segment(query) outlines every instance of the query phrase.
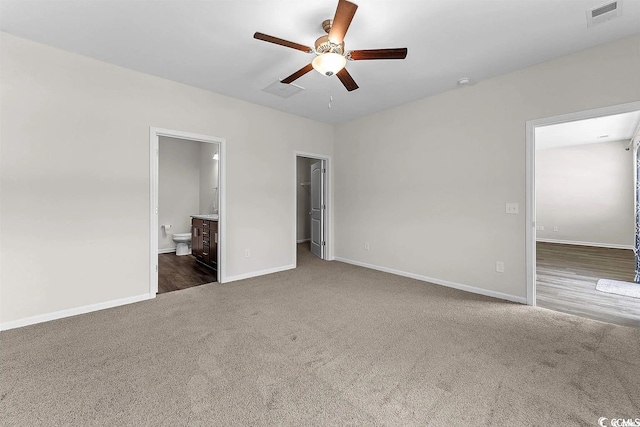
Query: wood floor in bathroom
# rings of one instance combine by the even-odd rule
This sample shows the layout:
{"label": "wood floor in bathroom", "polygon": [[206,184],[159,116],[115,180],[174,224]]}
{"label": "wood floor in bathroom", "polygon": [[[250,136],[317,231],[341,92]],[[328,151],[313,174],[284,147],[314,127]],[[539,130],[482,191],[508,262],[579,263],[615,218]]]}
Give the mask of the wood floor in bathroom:
{"label": "wood floor in bathroom", "polygon": [[217,281],[215,271],[196,262],[195,258],[191,255],[177,256],[173,253],[159,254],[158,275],[158,293],[170,292]]}

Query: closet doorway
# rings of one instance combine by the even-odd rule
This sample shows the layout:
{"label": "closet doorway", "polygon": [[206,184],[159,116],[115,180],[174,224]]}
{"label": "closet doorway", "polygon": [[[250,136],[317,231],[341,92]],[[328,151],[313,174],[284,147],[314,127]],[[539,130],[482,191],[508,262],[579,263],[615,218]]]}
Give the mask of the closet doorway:
{"label": "closet doorway", "polygon": [[329,259],[329,196],[329,166],[330,158],[306,153],[295,153],[295,224],[294,235],[296,262],[302,256],[312,255],[322,260]]}

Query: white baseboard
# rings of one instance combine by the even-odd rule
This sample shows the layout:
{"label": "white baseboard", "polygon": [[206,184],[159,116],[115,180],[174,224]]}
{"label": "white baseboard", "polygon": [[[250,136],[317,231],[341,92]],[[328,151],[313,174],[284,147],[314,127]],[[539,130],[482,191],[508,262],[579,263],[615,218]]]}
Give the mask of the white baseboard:
{"label": "white baseboard", "polygon": [[416,274],[385,267],[378,266],[335,256],[335,260],[358,266],[380,271],[397,275],[423,281],[464,291],[505,300],[522,304],[526,304],[526,297],[520,297],[495,291],[488,290],[472,286]]}
{"label": "white baseboard", "polygon": [[136,296],[78,307],[29,317],[3,323],[0,324],[0,331],[12,329],[30,325],[49,321],[73,316],[101,310],[129,304],[151,299],[155,298],[156,295],[146,294]]}
{"label": "white baseboard", "polygon": [[229,277],[224,278],[224,283],[242,280],[246,279],[265,275],[284,271],[294,269],[296,265],[293,264],[285,266],[253,272],[243,274]]}
{"label": "white baseboard", "polygon": [[305,239],[297,240],[297,243],[301,243],[308,242],[312,239],[308,238],[307,238]]}
{"label": "white baseboard", "polygon": [[601,243],[587,242],[573,241],[552,239],[540,238],[536,238],[536,242],[553,243],[557,244],[576,245],[582,246],[597,247],[617,249],[634,249],[634,245],[625,245],[615,244]]}
{"label": "white baseboard", "polygon": [[158,250],[158,254],[170,253],[174,253],[176,252],[176,248],[175,247],[173,248],[168,248],[160,249]]}

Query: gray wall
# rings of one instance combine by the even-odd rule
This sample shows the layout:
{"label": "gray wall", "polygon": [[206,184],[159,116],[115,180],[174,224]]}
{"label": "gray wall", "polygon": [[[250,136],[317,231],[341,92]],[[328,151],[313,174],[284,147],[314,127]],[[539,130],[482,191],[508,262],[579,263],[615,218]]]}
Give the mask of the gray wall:
{"label": "gray wall", "polygon": [[[295,264],[295,204],[293,151],[333,156],[334,200],[329,202],[335,223],[328,250],[341,258],[452,284],[460,284],[507,297],[525,298],[525,123],[529,120],[640,100],[640,35],[614,42],[355,120],[335,127],[119,67],[2,33],[0,88],[3,107],[0,126],[1,160],[0,325],[96,304],[116,304],[149,295],[149,126],[227,138],[227,226],[226,269],[230,278],[289,268]],[[505,202],[520,202],[521,215],[504,215]],[[506,272],[495,273],[495,260],[505,261]],[[363,250],[363,241],[370,241],[370,251]],[[244,258],[245,249],[251,249],[251,257]]]}
{"label": "gray wall", "polygon": [[[0,176],[1,180],[0,251],[0,327],[54,316],[56,312],[119,304],[148,297],[150,278],[150,189],[149,128],[155,127],[226,138],[227,243],[225,251],[226,279],[293,267],[295,260],[294,176],[293,151],[303,151],[332,156],[333,127],[303,118],[102,62],[1,32],[0,96],[2,100]],[[251,249],[251,258],[244,258],[245,249]]]}
{"label": "gray wall", "polygon": [[537,150],[536,154],[536,223],[538,227],[543,226],[545,230],[537,230],[537,239],[615,247],[632,248],[635,234],[634,201],[634,164],[632,151],[624,151],[629,141],[619,141]]}
{"label": "gray wall", "polygon": [[[522,301],[526,298],[525,211],[526,121],[640,100],[640,35],[600,46],[401,106],[336,126],[335,137],[335,180],[336,256],[343,259],[405,273],[441,283],[475,288],[485,292]],[[505,215],[506,202],[519,202],[520,215]],[[505,273],[496,273],[497,260],[505,262]],[[370,242],[370,250],[364,250],[363,242]]]}

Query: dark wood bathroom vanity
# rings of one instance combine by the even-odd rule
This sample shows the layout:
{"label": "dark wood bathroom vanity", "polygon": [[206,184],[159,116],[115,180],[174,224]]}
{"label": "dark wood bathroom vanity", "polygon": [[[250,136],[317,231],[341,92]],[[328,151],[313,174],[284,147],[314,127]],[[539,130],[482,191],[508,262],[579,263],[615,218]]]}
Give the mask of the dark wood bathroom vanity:
{"label": "dark wood bathroom vanity", "polygon": [[218,220],[204,219],[206,216],[193,216],[191,230],[192,238],[192,254],[198,262],[217,271],[218,236]]}

